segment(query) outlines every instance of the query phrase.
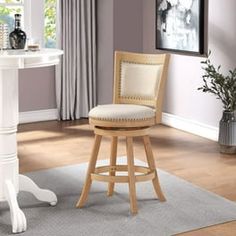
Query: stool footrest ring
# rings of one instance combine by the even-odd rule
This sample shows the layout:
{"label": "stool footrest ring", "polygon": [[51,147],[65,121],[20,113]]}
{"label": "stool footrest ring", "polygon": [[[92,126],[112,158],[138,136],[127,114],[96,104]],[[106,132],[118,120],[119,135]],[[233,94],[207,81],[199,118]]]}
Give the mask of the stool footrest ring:
{"label": "stool footrest ring", "polygon": [[[95,169],[94,173],[91,174],[91,179],[93,180],[105,182],[116,183],[128,183],[129,181],[129,176],[125,176],[121,175],[114,176],[101,174],[101,173],[112,172],[128,172],[128,166],[126,165],[117,165],[113,166],[102,166],[95,168]],[[150,168],[141,166],[134,166],[135,170],[135,172],[142,173],[142,174],[135,175],[135,182],[142,182],[151,180],[155,178],[156,176],[156,170],[151,170]]]}

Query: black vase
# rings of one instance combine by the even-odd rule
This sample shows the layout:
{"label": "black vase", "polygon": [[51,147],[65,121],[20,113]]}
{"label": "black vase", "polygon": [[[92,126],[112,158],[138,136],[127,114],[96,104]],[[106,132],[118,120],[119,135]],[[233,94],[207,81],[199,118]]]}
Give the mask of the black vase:
{"label": "black vase", "polygon": [[26,38],[26,34],[25,32],[21,30],[21,15],[19,14],[15,14],[15,27],[14,31],[11,32],[9,36],[10,45],[12,49],[23,49],[25,48]]}

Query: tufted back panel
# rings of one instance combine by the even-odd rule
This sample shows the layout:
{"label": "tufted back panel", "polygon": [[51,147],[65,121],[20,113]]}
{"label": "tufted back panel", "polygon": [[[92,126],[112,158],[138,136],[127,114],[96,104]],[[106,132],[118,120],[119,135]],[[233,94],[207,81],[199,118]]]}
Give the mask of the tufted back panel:
{"label": "tufted back panel", "polygon": [[133,104],[144,105],[154,108],[156,111],[156,120],[159,124],[161,117],[163,96],[166,78],[169,59],[169,55],[165,54],[143,54],[139,53],[119,52],[115,53],[114,90],[113,103],[129,104]]}
{"label": "tufted back panel", "polygon": [[122,61],[121,66],[120,90],[119,92],[121,97],[143,99],[155,99],[158,86],[159,85],[160,77],[163,67],[162,65],[156,65],[140,64],[128,62],[123,62]]}

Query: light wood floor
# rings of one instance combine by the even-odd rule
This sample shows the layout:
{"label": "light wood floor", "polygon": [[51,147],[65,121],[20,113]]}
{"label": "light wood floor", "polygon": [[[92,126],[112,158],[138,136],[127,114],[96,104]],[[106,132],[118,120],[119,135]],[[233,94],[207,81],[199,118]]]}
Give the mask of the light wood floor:
{"label": "light wood floor", "polygon": [[[151,138],[153,148],[156,159],[156,163],[159,168],[184,179],[201,187],[224,197],[232,201],[236,201],[236,155],[226,155],[220,154],[217,143],[171,128],[160,125],[152,129]],[[18,135],[18,154],[20,162],[20,173],[55,167],[86,162],[88,161],[93,141],[93,133],[91,127],[87,124],[87,120],[82,120],[73,122],[59,122],[57,121],[20,125]],[[210,236],[214,235],[221,236],[236,236],[236,222],[232,222],[187,233],[180,235],[191,236]],[[108,158],[107,151],[110,147],[110,140],[105,137],[102,141],[102,146],[99,154],[99,158]],[[145,160],[144,149],[139,139],[135,143],[135,157],[141,160]],[[118,155],[125,155],[125,144],[122,138],[119,144]]]}

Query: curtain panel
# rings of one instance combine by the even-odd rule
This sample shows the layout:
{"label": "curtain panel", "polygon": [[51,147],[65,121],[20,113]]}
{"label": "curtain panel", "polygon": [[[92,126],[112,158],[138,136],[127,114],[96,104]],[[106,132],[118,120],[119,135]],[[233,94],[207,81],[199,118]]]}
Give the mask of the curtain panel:
{"label": "curtain panel", "polygon": [[57,25],[57,31],[58,47],[62,49],[64,53],[62,60],[56,71],[56,88],[57,104],[59,115],[59,119],[64,120],[71,120],[78,119],[82,117],[87,117],[90,109],[95,106],[97,102],[96,83],[96,5],[96,0],[58,0],[57,17],[58,20]]}

